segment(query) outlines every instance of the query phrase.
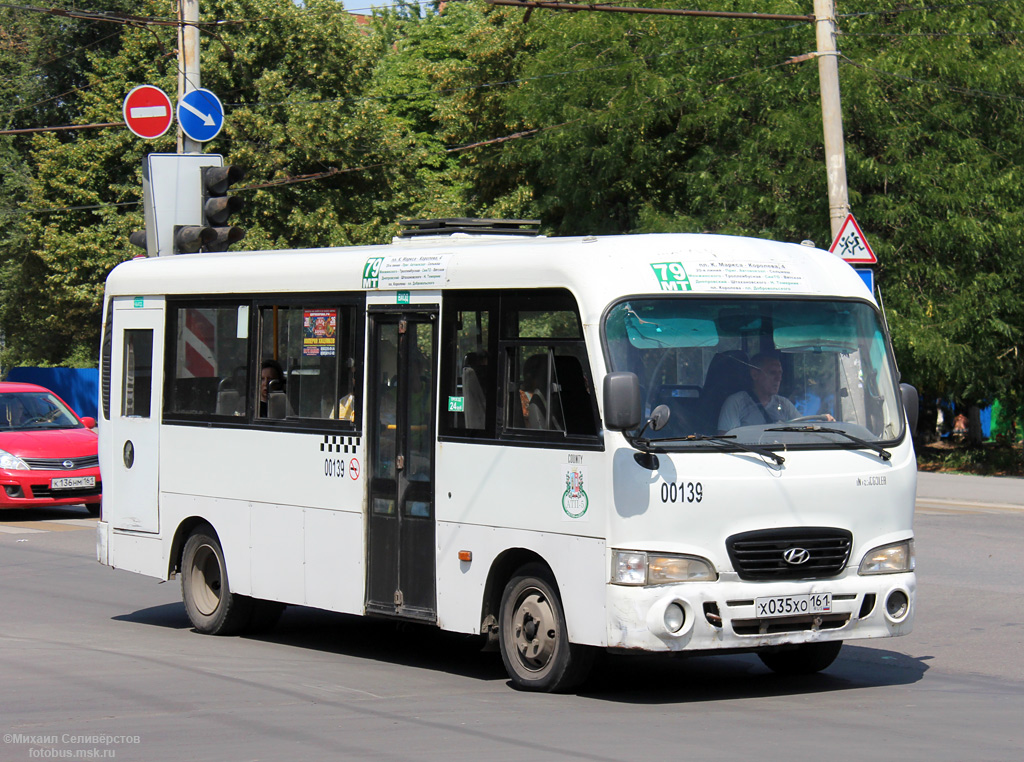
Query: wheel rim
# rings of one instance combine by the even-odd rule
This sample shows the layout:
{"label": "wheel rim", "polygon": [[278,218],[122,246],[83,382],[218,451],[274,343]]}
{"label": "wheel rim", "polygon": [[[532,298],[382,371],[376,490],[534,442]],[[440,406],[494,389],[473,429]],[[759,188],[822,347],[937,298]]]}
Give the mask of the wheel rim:
{"label": "wheel rim", "polygon": [[520,663],[531,672],[542,672],[550,663],[554,655],[558,642],[557,618],[549,600],[541,591],[534,588],[526,591],[519,600],[512,620],[512,633],[516,651]]}
{"label": "wheel rim", "polygon": [[219,605],[222,586],[222,569],[216,553],[212,547],[204,544],[197,549],[193,558],[190,579],[190,591],[192,600],[201,614],[208,616],[212,615]]}

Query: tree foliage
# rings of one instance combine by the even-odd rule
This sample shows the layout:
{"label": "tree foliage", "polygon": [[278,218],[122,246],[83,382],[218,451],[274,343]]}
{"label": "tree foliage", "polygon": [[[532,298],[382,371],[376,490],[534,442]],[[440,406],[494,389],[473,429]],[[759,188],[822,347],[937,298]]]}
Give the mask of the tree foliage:
{"label": "tree foliage", "polygon": [[[495,7],[478,0],[431,6],[403,5],[376,12],[371,24],[359,24],[334,0],[213,0],[202,5],[203,21],[224,20],[203,37],[202,84],[220,94],[228,114],[225,130],[207,149],[249,168],[242,225],[250,248],[338,245],[389,240],[398,219],[411,216],[537,216],[553,234],[706,231],[828,244],[829,236],[819,85],[812,23],[535,11]],[[1012,2],[934,6],[921,0],[894,5],[877,0],[839,0],[840,71],[851,206],[880,259],[878,276],[903,375],[928,394],[977,404],[998,396],[1012,408],[1024,405],[1024,319],[1020,164],[1024,141],[1021,39],[1024,9]],[[4,223],[0,238],[0,322],[6,338],[4,363],[91,362],[95,355],[103,278],[114,265],[132,255],[126,234],[141,227],[140,165],[146,151],[175,151],[173,136],[146,143],[120,128],[0,138]],[[175,28],[87,23],[4,9],[0,56],[11,75],[0,88],[0,104],[7,127],[118,121],[124,93],[147,81],[176,92]],[[807,0],[720,0],[715,10],[810,14]],[[129,12],[171,19],[170,0],[147,0]]]}

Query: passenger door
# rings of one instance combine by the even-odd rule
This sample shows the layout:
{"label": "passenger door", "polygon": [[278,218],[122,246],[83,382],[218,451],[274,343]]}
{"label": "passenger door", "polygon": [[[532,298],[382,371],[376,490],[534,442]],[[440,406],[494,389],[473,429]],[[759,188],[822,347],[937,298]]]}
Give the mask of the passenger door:
{"label": "passenger door", "polygon": [[436,425],[437,310],[371,313],[368,383],[369,507],[366,611],[429,621],[436,619],[435,562],[434,446]]}
{"label": "passenger door", "polygon": [[110,435],[103,444],[105,451],[103,478],[103,518],[115,528],[154,533],[159,531],[158,494],[160,405],[163,364],[164,303],[162,299],[137,297],[114,300],[113,305],[113,329],[110,419]]}

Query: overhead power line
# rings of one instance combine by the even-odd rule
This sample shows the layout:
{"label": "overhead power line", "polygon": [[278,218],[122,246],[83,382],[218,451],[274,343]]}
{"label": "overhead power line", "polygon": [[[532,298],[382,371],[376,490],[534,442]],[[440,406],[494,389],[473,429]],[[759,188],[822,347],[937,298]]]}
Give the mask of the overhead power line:
{"label": "overhead power line", "polygon": [[99,123],[72,125],[57,126],[17,129],[0,130],[0,135],[7,135],[26,134],[43,132],[62,131],[91,129],[113,127],[125,127],[125,122],[107,122],[105,123]]}
{"label": "overhead power line", "polygon": [[489,5],[516,7],[527,9],[535,8],[568,11],[582,11],[675,16],[726,18],[753,20],[801,21],[814,22],[814,15],[765,14],[759,13],[732,12],[655,8],[631,7],[563,2],[555,0],[485,0]]}

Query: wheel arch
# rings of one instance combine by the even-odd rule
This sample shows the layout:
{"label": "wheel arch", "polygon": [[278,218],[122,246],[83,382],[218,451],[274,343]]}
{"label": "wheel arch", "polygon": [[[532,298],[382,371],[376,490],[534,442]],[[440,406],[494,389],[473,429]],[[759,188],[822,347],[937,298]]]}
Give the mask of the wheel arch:
{"label": "wheel arch", "polygon": [[503,592],[507,584],[517,570],[529,564],[540,564],[546,569],[552,582],[558,590],[558,583],[550,564],[536,551],[524,548],[512,548],[504,551],[495,558],[490,567],[484,589],[481,614],[481,633],[488,635],[489,641],[497,639],[497,624]]}
{"label": "wheel arch", "polygon": [[192,533],[200,526],[207,526],[215,538],[220,542],[219,536],[212,524],[206,519],[200,516],[190,516],[180,522],[175,531],[168,556],[168,564],[167,579],[172,581],[181,571],[181,566],[185,544]]}

